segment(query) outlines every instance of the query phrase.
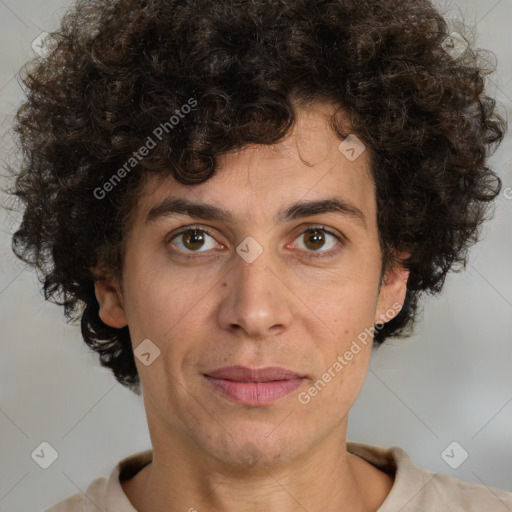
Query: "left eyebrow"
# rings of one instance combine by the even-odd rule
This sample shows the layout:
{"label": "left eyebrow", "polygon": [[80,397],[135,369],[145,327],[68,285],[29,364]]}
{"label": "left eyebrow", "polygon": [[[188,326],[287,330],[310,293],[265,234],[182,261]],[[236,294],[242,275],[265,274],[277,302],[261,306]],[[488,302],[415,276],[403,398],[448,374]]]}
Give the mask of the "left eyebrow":
{"label": "left eyebrow", "polygon": [[[340,214],[357,222],[367,229],[366,219],[362,211],[349,201],[336,197],[318,200],[300,201],[292,204],[278,212],[274,220],[280,223],[305,217],[328,213]],[[186,199],[169,197],[157,205],[151,208],[146,217],[146,223],[153,222],[162,217],[170,217],[176,215],[186,215],[199,220],[219,221],[227,223],[234,223],[234,216],[227,210],[211,204],[192,202]]]}

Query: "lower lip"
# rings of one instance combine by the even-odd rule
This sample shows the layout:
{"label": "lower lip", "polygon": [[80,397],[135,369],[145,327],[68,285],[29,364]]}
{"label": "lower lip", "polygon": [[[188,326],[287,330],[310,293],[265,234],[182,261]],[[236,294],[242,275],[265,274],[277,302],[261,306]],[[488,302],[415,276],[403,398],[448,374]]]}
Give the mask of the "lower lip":
{"label": "lower lip", "polygon": [[218,390],[224,395],[236,402],[245,405],[263,405],[270,404],[291,393],[301,386],[304,380],[303,378],[298,378],[278,381],[262,382],[245,382],[233,381],[205,376],[208,381]]}

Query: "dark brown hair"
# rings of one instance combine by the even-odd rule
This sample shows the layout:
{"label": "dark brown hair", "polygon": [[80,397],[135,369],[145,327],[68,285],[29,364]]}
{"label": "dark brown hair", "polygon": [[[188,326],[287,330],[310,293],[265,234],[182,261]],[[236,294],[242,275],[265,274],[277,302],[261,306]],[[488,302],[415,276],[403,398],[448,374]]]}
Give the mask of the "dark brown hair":
{"label": "dark brown hair", "polygon": [[[24,205],[23,219],[13,238],[13,252],[38,270],[45,298],[63,306],[67,321],[80,319],[84,341],[99,354],[101,364],[111,369],[119,382],[140,393],[128,327],[116,330],[100,321],[91,268],[99,265],[119,277],[124,253],[123,242],[148,175],[170,175],[183,184],[203,183],[215,174],[217,156],[250,144],[275,144],[288,132],[296,120],[297,105],[326,100],[339,107],[350,122],[350,130],[368,146],[375,186],[383,269],[401,262],[410,272],[406,301],[399,315],[377,329],[374,340],[377,345],[390,336],[404,336],[411,333],[421,293],[438,294],[449,271],[465,267],[468,248],[477,241],[490,204],[500,192],[501,180],[486,164],[488,156],[502,139],[506,125],[495,111],[495,102],[484,93],[484,76],[490,72],[481,67],[479,55],[469,47],[459,57],[444,50],[449,28],[440,13],[427,0],[79,0],[51,35],[47,56],[28,62],[21,75],[27,98],[18,110],[14,126],[22,156],[11,193]],[[146,156],[126,164],[151,137],[155,145]],[[396,261],[392,249],[411,252],[409,259]],[[332,126],[341,139],[348,134],[333,117]],[[155,129],[167,122],[163,136],[156,138]]]}

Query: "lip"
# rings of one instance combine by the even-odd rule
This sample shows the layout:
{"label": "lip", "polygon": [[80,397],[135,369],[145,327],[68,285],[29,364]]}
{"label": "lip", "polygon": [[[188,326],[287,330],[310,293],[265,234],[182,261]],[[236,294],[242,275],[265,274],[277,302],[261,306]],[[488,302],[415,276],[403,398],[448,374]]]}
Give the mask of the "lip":
{"label": "lip", "polygon": [[204,375],[207,381],[224,396],[239,404],[257,406],[270,404],[291,393],[301,386],[304,381],[304,376],[280,367],[269,367],[256,369],[240,366],[232,366],[215,370]]}
{"label": "lip", "polygon": [[294,372],[280,367],[268,367],[257,369],[241,366],[231,366],[218,369],[207,373],[206,375],[215,378],[243,382],[261,382],[278,381],[300,378],[304,376]]}

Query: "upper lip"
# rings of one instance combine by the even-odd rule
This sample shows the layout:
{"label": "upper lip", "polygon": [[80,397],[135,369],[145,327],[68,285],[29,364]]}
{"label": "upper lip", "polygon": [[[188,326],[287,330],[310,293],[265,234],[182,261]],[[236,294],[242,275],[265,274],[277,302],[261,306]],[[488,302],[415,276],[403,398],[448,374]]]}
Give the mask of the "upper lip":
{"label": "upper lip", "polygon": [[291,379],[302,378],[303,376],[292,371],[279,367],[269,367],[257,369],[241,366],[231,366],[229,367],[220,368],[205,374],[206,375],[215,378],[243,382],[264,382],[280,380],[287,380]]}

